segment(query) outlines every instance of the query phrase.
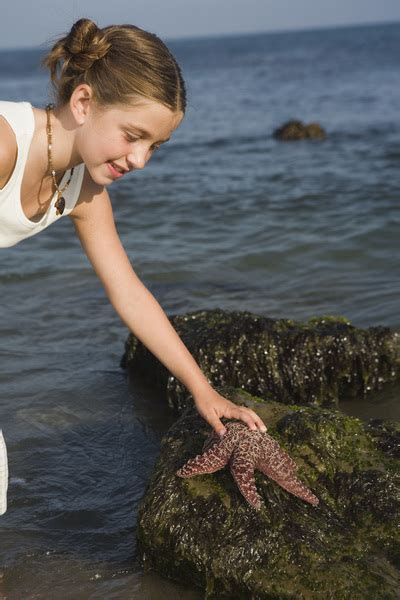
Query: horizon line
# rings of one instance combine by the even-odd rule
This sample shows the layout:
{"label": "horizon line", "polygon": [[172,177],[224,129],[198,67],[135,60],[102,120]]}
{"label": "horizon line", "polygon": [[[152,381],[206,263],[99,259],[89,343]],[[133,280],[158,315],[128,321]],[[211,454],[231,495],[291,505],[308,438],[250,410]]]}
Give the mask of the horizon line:
{"label": "horizon line", "polygon": [[[302,32],[323,31],[330,30],[356,28],[364,28],[377,26],[400,25],[400,20],[394,21],[383,21],[340,24],[298,27],[283,29],[257,30],[251,31],[226,32],[207,34],[197,34],[189,36],[186,35],[173,37],[163,36],[163,39],[168,43],[183,41],[219,38],[227,38],[243,36],[264,35],[276,35],[289,33]],[[47,42],[43,42],[42,44],[31,46],[0,47],[0,52],[24,50],[39,50],[43,48]]]}

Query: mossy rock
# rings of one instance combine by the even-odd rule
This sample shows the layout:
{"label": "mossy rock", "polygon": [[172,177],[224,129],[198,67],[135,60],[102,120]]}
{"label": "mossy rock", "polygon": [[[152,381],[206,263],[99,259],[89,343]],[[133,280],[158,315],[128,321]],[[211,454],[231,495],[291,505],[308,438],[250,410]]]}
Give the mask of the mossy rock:
{"label": "mossy rock", "polygon": [[[399,334],[386,327],[356,328],[344,317],[325,316],[315,317],[304,323],[285,319],[274,320],[248,312],[215,310],[199,311],[169,317],[172,324],[208,379],[212,386],[228,385],[244,389],[253,395],[288,404],[336,406],[342,400],[365,397],[372,392],[379,390],[387,382],[400,379]],[[166,397],[171,408],[180,414],[192,400],[185,386],[173,376],[157,358],[131,333],[127,338],[121,364],[132,377],[143,377],[157,386]]]}
{"label": "mossy rock", "polygon": [[392,451],[398,442],[399,428],[395,423],[375,422],[368,424],[335,410],[282,404],[271,401],[262,402],[240,389],[218,388],[220,393],[234,402],[251,407],[267,425],[269,432],[299,465],[298,475],[320,500],[318,507],[314,507],[291,495],[261,473],[256,472],[256,484],[265,504],[259,512],[249,506],[241,495],[228,469],[187,479],[176,477],[176,472],[188,459],[201,451],[204,440],[210,429],[193,407],[189,407],[163,438],[159,457],[139,508],[137,531],[139,557],[145,570],[155,570],[165,577],[203,589],[205,600],[228,599],[365,600],[389,600],[399,598],[400,580],[400,531],[399,526],[400,492],[399,460]]}

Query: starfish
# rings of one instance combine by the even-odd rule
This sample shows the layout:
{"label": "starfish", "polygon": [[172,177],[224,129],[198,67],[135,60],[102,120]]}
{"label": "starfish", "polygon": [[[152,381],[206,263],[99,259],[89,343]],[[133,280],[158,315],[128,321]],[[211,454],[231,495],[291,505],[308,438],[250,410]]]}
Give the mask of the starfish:
{"label": "starfish", "polygon": [[214,430],[204,442],[202,453],[188,460],[176,473],[179,477],[185,478],[200,474],[217,472],[229,463],[230,470],[244,498],[250,505],[259,510],[263,503],[255,485],[254,472],[256,468],[273,480],[286,490],[298,497],[315,506],[319,503],[318,499],[296,476],[297,465],[294,461],[280,446],[277,441],[268,434],[257,430],[250,430],[248,426],[242,422],[231,421],[225,425],[226,433],[221,439]]}

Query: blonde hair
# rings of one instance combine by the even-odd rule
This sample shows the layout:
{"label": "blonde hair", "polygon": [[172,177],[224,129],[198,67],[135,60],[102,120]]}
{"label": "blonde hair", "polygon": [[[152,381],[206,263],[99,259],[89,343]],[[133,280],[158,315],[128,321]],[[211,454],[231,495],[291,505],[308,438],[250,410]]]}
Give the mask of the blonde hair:
{"label": "blonde hair", "polygon": [[186,104],[186,94],[185,85],[179,65],[167,47],[156,35],[129,24],[108,26],[101,29],[90,19],[82,18],[75,22],[67,35],[57,40],[50,51],[41,61],[42,66],[50,69],[51,79],[57,104],[64,105],[68,102],[75,88],[83,82],[91,87],[95,102],[100,106],[119,104],[134,104],[138,96],[159,102],[175,112],[185,112]]}

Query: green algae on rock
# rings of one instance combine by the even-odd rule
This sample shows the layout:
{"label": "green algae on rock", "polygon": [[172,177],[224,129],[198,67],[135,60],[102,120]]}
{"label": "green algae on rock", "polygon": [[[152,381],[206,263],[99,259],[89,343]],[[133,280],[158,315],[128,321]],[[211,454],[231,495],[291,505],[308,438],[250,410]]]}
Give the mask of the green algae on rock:
{"label": "green algae on rock", "polygon": [[[244,389],[253,395],[265,397],[284,403],[336,406],[339,401],[357,397],[361,398],[381,388],[384,383],[398,379],[400,375],[400,335],[386,327],[356,328],[343,317],[324,316],[312,318],[306,323],[283,319],[277,320],[242,311],[227,311],[217,309],[206,311],[198,311],[170,317],[170,321],[210,382],[214,386],[228,385]],[[138,375],[159,386],[161,391],[166,394],[169,405],[179,413],[185,408],[190,398],[187,388],[168,372],[162,363],[131,333],[127,338],[121,364],[133,375]]]}
{"label": "green algae on rock", "polygon": [[185,480],[175,476],[176,470],[189,458],[199,453],[210,429],[193,407],[189,407],[163,438],[159,457],[139,508],[137,532],[139,556],[146,571],[153,569],[165,577],[203,589],[206,599],[279,599],[314,600],[330,598],[337,600],[373,598],[377,600],[397,599],[400,586],[400,530],[399,526],[400,494],[399,462],[387,442],[388,436],[394,439],[392,425],[386,427],[384,422],[367,425],[338,411],[312,406],[285,405],[271,401],[262,402],[242,390],[225,387],[217,390],[235,403],[252,407],[269,427],[269,432],[299,465],[299,476],[320,498],[319,507],[313,507],[294,497],[262,474],[256,472],[256,485],[266,505],[260,512],[252,509],[243,499],[227,469]]}

